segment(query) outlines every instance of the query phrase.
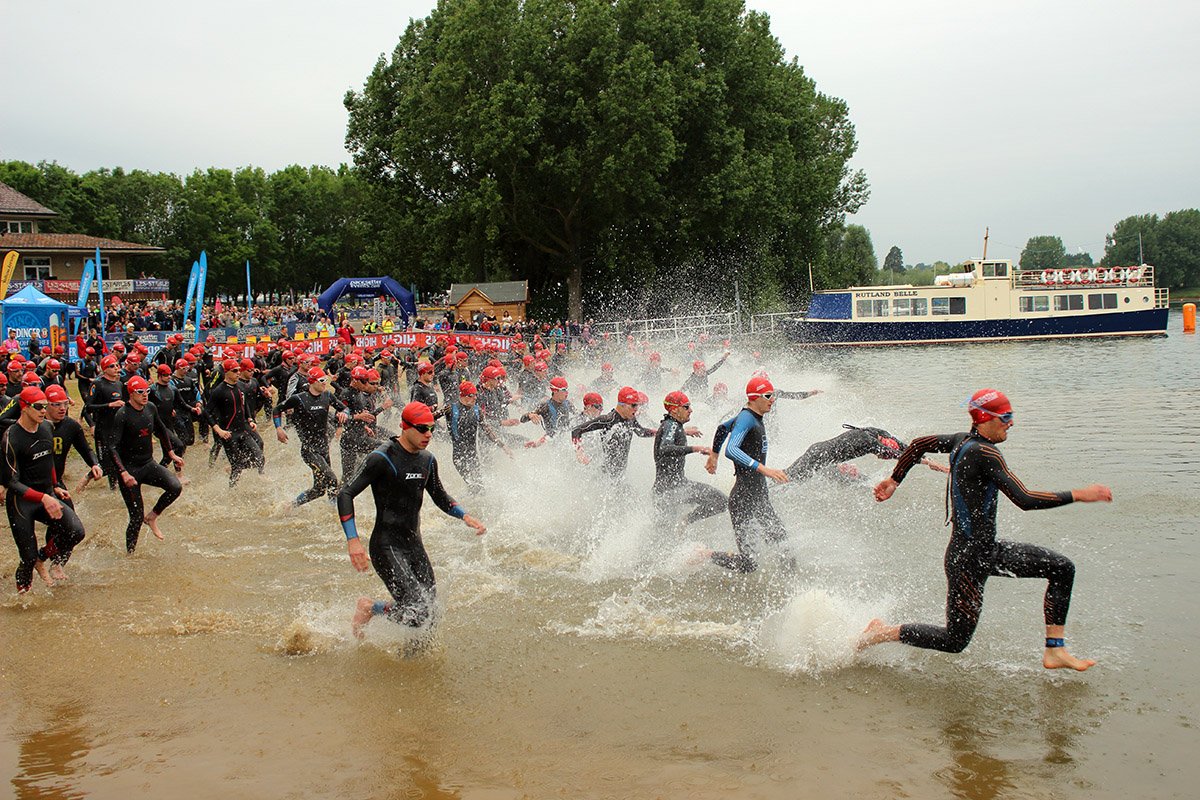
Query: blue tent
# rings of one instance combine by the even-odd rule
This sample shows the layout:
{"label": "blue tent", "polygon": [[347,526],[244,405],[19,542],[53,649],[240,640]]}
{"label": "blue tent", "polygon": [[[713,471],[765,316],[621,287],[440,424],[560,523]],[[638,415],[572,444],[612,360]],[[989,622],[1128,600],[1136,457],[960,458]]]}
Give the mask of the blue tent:
{"label": "blue tent", "polygon": [[389,295],[395,299],[399,305],[405,326],[407,326],[409,319],[416,316],[414,295],[392,278],[386,277],[356,278],[342,278],[335,282],[317,297],[317,304],[332,322],[335,318],[332,309],[335,302],[346,293],[355,296],[370,296]]}
{"label": "blue tent", "polygon": [[0,327],[6,340],[11,330],[15,330],[23,352],[27,350],[31,334],[36,333],[42,346],[66,345],[68,306],[64,303],[50,298],[32,286],[27,286],[0,302]]}

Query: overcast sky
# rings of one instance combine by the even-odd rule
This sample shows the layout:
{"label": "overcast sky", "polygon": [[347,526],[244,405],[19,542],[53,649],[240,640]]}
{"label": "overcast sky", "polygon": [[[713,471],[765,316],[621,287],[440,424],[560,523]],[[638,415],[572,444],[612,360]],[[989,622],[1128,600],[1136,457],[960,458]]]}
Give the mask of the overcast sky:
{"label": "overcast sky", "polygon": [[[846,100],[861,143],[853,166],[866,170],[872,198],[853,220],[869,228],[880,261],[893,244],[901,246],[907,263],[979,256],[985,227],[992,229],[988,255],[1016,258],[1030,235],[1059,234],[1070,251],[1085,250],[1098,258],[1114,223],[1125,216],[1200,206],[1200,106],[1196,84],[1200,71],[1200,4],[1189,2],[966,2],[843,0],[817,3],[750,0],[749,7],[770,13],[773,32],[824,92]],[[0,116],[0,159],[56,161],[79,172],[107,165],[186,173],[196,168],[346,163],[344,92],[361,86],[379,54],[391,51],[410,18],[426,16],[434,5],[428,0],[355,0],[344,2],[217,0],[187,5],[170,2],[47,0],[35,3],[0,0],[0,75],[4,76],[4,112]]]}

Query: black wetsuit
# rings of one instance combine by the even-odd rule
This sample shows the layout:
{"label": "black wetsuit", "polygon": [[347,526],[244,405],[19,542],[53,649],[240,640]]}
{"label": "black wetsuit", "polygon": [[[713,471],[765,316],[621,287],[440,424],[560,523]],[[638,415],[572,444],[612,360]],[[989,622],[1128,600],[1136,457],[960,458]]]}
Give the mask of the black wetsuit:
{"label": "black wetsuit", "polygon": [[615,409],[607,413],[578,425],[571,432],[572,441],[578,444],[583,434],[596,431],[601,432],[603,457],[602,469],[613,480],[622,478],[626,470],[632,437],[635,435],[646,438],[655,437],[656,431],[643,427],[635,418],[623,419]]}
{"label": "black wetsuit", "polygon": [[429,451],[408,452],[394,439],[367,455],[359,472],[338,494],[338,511],[344,527],[353,526],[355,497],[370,485],[376,506],[376,516],[368,548],[372,565],[394,599],[394,604],[388,612],[389,618],[400,624],[419,628],[430,618],[436,593],[434,573],[420,535],[420,511],[425,491],[445,513],[461,519],[466,514],[444,489],[439,477],[436,459]]}
{"label": "black wetsuit", "polygon": [[[4,459],[0,466],[0,477],[7,489],[6,506],[11,529],[20,559],[15,575],[18,592],[30,589],[35,562],[46,560],[65,565],[74,547],[84,538],[84,529],[73,508],[61,501],[62,515],[58,520],[52,519],[42,503],[43,494],[52,494],[58,481],[53,458],[54,441],[52,424],[44,420],[32,434],[19,424],[11,425],[3,436]],[[47,545],[39,551],[34,525],[37,521],[47,525]]]}
{"label": "black wetsuit", "polygon": [[314,481],[313,486],[299,495],[294,502],[300,506],[325,494],[335,496],[340,484],[331,467],[328,445],[329,437],[330,407],[336,412],[345,412],[347,407],[330,392],[322,392],[316,396],[306,390],[288,397],[276,406],[274,413],[276,428],[282,425],[281,414],[291,411],[290,418],[300,439],[300,456],[313,473]]}
{"label": "black wetsuit", "polygon": [[410,392],[410,402],[420,402],[425,404],[432,410],[436,409],[438,405],[438,399],[435,391],[431,385],[427,385],[419,381],[412,384]]}
{"label": "black wetsuit", "polygon": [[373,424],[355,419],[354,415],[365,412],[373,415],[377,413],[369,394],[364,391],[351,388],[345,391],[343,398],[348,418],[344,424],[340,440],[340,447],[342,467],[342,480],[347,481],[352,478],[363,456],[370,452],[381,443],[370,431]]}
{"label": "black wetsuit", "polygon": [[477,404],[469,407],[456,402],[451,407],[447,415],[447,420],[452,446],[452,462],[472,492],[478,492],[483,488],[480,460],[478,450],[478,436],[480,429],[498,446],[502,444],[498,436],[488,423]]}
{"label": "black wetsuit", "polygon": [[682,387],[682,391],[689,394],[707,394],[708,382],[708,376],[721,367],[727,359],[728,355],[723,355],[718,361],[704,371],[697,373],[694,370],[685,381]]}
{"label": "black wetsuit", "polygon": [[684,472],[686,456],[696,451],[687,443],[684,425],[667,414],[662,421],[655,437],[654,454],[656,477],[653,486],[656,503],[661,511],[667,511],[681,504],[695,505],[685,518],[685,523],[689,524],[723,512],[728,508],[728,498],[716,488],[686,478]]}
{"label": "black wetsuit", "polygon": [[110,403],[124,399],[123,386],[118,382],[100,376],[93,381],[90,395],[86,400],[85,409],[91,414],[94,424],[94,436],[99,463],[112,484],[116,475],[114,463],[107,447],[107,435],[118,409],[109,407]]}
{"label": "black wetsuit", "polygon": [[959,653],[967,646],[978,623],[986,580],[992,576],[1044,578],[1049,582],[1044,598],[1044,620],[1046,625],[1065,625],[1073,586],[1074,565],[1067,557],[1040,546],[997,540],[996,519],[998,493],[1002,492],[1022,510],[1049,509],[1072,502],[1072,492],[1030,492],[1010,470],[994,444],[975,432],[919,437],[903,453],[891,476],[898,483],[927,452],[950,453],[950,473],[947,490],[947,521],[953,528],[943,561],[947,580],[946,627],[910,623],[900,627],[900,641],[913,646]]}
{"label": "black wetsuit", "polygon": [[195,422],[197,415],[193,412],[193,408],[200,404],[200,393],[195,379],[192,372],[187,372],[181,377],[176,373],[172,379],[179,394],[180,403],[176,409],[176,417],[175,432],[184,446],[191,446],[196,442],[195,430]]}
{"label": "black wetsuit", "polygon": [[767,490],[767,478],[756,470],[758,466],[767,463],[767,436],[762,416],[747,408],[743,408],[736,417],[718,426],[712,446],[714,452],[719,452],[726,443],[726,457],[734,462],[735,482],[729,497],[729,510],[738,549],[736,554],[716,552],[710,557],[717,565],[739,572],[751,572],[758,568],[754,550],[754,535],[756,531],[769,541],[781,541],[786,535],[786,530],[771,504]]}
{"label": "black wetsuit", "polygon": [[78,421],[68,416],[56,423],[52,423],[53,435],[55,471],[60,485],[65,471],[65,465],[70,449],[75,449],[89,468],[94,466],[98,463],[92,449],[88,443],[86,433]]}
{"label": "black wetsuit", "polygon": [[[170,382],[164,385],[157,382],[150,385],[150,392],[149,399],[157,408],[159,415],[167,426],[171,442],[171,449],[182,458],[186,451],[186,446],[178,432],[180,410],[183,405],[179,390]],[[171,462],[165,454],[159,464],[166,466]]]}
{"label": "black wetsuit", "polygon": [[[170,431],[152,402],[148,402],[140,411],[129,404],[119,409],[107,434],[106,442],[118,471],[118,485],[128,510],[129,518],[126,534],[127,551],[132,553],[135,549],[144,519],[144,507],[141,488],[143,484],[164,489],[152,511],[158,516],[181,495],[182,489],[181,480],[153,459],[153,440],[158,437],[165,456],[171,453]],[[119,476],[120,471],[127,471],[137,481],[133,487],[126,486]]]}
{"label": "black wetsuit", "polygon": [[259,441],[249,426],[250,421],[243,392],[236,386],[223,381],[212,389],[203,415],[210,425],[220,427],[230,434],[230,438],[222,441],[231,464],[230,485],[235,485],[243,470],[252,466],[262,469],[264,458]]}
{"label": "black wetsuit", "polygon": [[546,435],[552,437],[562,431],[570,430],[576,415],[569,399],[557,404],[552,400],[544,401],[529,412],[524,413],[520,418],[520,422],[529,422],[531,412],[539,415]]}
{"label": "black wetsuit", "polygon": [[823,469],[870,454],[886,459],[897,459],[906,446],[885,430],[867,427],[861,428],[845,425],[850,430],[832,439],[813,444],[785,470],[792,483],[804,481]]}

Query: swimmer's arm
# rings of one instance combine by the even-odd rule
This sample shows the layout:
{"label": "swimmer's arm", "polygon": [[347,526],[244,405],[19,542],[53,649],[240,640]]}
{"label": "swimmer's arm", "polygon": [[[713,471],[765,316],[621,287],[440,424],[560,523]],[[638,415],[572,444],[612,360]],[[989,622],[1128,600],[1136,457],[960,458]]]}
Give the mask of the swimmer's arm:
{"label": "swimmer's arm", "polygon": [[[746,417],[740,415],[735,420],[729,433],[728,439],[725,450],[726,457],[738,464],[751,470],[757,471],[760,465],[758,461],[749,457],[741,448],[741,444],[747,431],[752,427],[752,422]],[[714,453],[719,449],[714,446]]]}
{"label": "swimmer's arm", "polygon": [[117,414],[105,433],[106,446],[109,454],[117,468],[118,474],[126,471],[120,457],[118,444],[121,437],[121,433],[125,426],[125,412],[124,407],[118,410]]}
{"label": "swimmer's arm", "polygon": [[694,447],[687,445],[678,445],[674,443],[674,428],[667,426],[673,426],[678,427],[678,422],[671,420],[664,423],[664,429],[663,436],[658,439],[656,450],[656,455],[662,456],[667,455],[682,455],[689,454],[695,451]]}
{"label": "swimmer's arm", "polygon": [[1073,502],[1075,497],[1071,491],[1057,492],[1029,491],[1007,467],[1002,455],[993,446],[981,445],[978,449],[978,456],[981,460],[982,467],[1006,496],[1022,510],[1039,510],[1053,508]]}
{"label": "swimmer's arm", "polygon": [[446,491],[440,479],[436,458],[431,458],[430,469],[425,488],[429,496],[440,509],[447,514],[463,520],[466,515],[464,510]]}
{"label": "swimmer's arm", "polygon": [[962,440],[965,434],[951,434],[947,435],[932,435],[920,437],[913,440],[900,456],[897,464],[888,480],[898,485],[904,478],[912,467],[921,461],[925,454],[932,452],[950,453]]}
{"label": "swimmer's arm", "polygon": [[72,438],[69,444],[67,444],[64,452],[72,447],[76,450],[89,468],[97,465],[98,463],[81,426],[75,426]]}
{"label": "swimmer's arm", "polygon": [[711,448],[713,453],[719,453],[732,428],[733,418],[726,420],[718,425],[715,431]]}

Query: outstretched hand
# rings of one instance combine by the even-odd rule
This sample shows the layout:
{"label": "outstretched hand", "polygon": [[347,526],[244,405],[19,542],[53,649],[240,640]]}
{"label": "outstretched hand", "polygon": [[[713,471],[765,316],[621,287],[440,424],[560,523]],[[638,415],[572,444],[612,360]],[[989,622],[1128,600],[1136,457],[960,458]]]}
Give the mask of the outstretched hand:
{"label": "outstretched hand", "polygon": [[1083,488],[1072,490],[1072,496],[1074,501],[1079,502],[1112,502],[1113,497],[1111,489],[1107,486],[1099,484],[1094,484]]}
{"label": "outstretched hand", "polygon": [[877,501],[882,502],[890,498],[898,487],[898,482],[889,477],[877,484],[874,490],[874,495]]}
{"label": "outstretched hand", "polygon": [[477,536],[480,536],[486,533],[487,528],[482,522],[470,515],[464,515],[463,520],[465,524],[475,530]]}

